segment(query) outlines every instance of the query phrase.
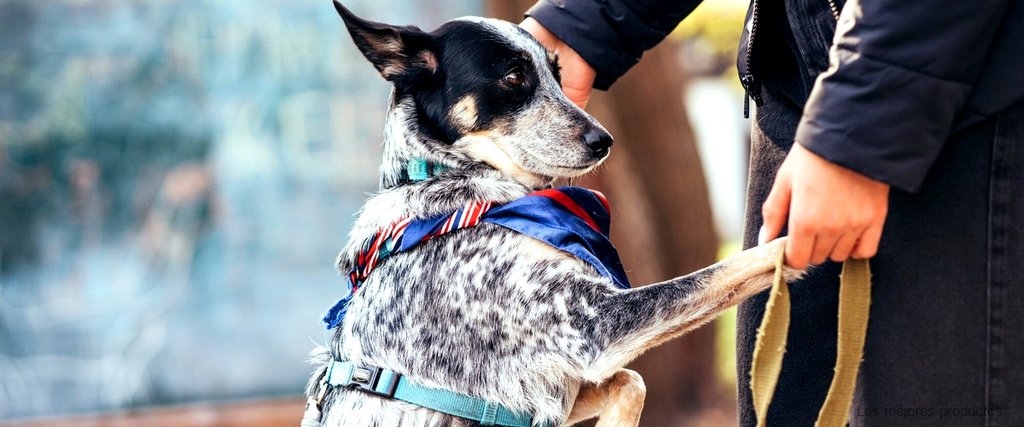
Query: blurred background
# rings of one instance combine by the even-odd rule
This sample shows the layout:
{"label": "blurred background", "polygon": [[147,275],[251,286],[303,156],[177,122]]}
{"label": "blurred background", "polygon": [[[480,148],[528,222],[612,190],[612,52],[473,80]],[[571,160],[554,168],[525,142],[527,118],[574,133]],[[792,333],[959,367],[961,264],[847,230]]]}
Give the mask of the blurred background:
{"label": "blurred background", "polygon": [[[356,51],[329,1],[253,0],[0,0],[0,425],[296,425],[301,416],[303,387],[312,368],[305,360],[314,343],[325,341],[318,317],[346,288],[332,265],[358,207],[376,187],[384,113],[390,88]],[[742,94],[732,65],[746,7],[744,0],[707,0],[683,25],[608,92],[595,95],[589,108],[617,137],[613,157],[582,184],[605,191],[613,205],[613,235],[633,284],[651,283],[693,271],[735,251],[741,235],[749,122],[742,118]],[[649,353],[634,364],[649,384],[644,426],[735,425],[733,322],[729,313],[715,323]],[[362,17],[430,29],[451,18],[466,15],[497,16],[517,22],[532,0],[349,0],[345,3]]]}

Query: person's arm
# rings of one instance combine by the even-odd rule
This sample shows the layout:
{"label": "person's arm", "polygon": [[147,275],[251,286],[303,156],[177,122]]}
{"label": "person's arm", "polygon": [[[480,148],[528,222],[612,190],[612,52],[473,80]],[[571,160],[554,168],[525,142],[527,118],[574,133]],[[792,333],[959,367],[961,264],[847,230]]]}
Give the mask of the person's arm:
{"label": "person's arm", "polygon": [[[567,94],[577,104],[584,105],[592,87],[582,87],[586,84],[600,90],[607,90],[621,75],[638,62],[643,52],[659,43],[699,4],[701,0],[541,0],[525,13],[529,17],[521,24],[551,50],[560,50],[560,63],[567,73],[563,72],[563,81],[578,87],[565,87]],[[568,73],[577,73],[576,77]]]}
{"label": "person's arm", "polygon": [[934,1],[877,0],[873,1],[849,0],[843,12],[831,52],[830,69],[819,77],[808,101],[795,137],[804,147],[829,160],[906,191],[916,191],[949,135],[954,121],[980,72],[1003,17],[1007,0]]}
{"label": "person's arm", "polygon": [[788,221],[787,265],[795,267],[823,261],[827,257],[840,262],[848,257],[867,258],[875,254],[886,214],[889,185],[905,191],[917,191],[941,150],[981,68],[1003,16],[1007,0],[941,1],[849,0],[843,9],[830,57],[830,68],[817,79],[796,133],[797,144],[780,170],[770,196],[763,207],[765,223],[764,237],[770,241]]}

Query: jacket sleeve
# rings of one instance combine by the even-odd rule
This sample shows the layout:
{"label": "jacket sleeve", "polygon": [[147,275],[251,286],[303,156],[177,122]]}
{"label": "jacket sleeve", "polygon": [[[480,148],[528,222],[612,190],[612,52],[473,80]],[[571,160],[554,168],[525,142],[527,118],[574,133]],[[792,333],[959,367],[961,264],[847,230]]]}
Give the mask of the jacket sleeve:
{"label": "jacket sleeve", "polygon": [[965,1],[849,0],[843,9],[830,55],[830,68],[818,77],[797,130],[796,139],[803,146],[828,160],[905,191],[917,191],[949,135],[955,119],[980,72],[1006,7],[1006,0],[977,0]]}
{"label": "jacket sleeve", "polygon": [[661,41],[699,4],[701,0],[541,0],[527,11],[526,15],[534,18],[578,53],[597,71],[594,88],[606,91],[622,74],[639,61],[643,52]]}

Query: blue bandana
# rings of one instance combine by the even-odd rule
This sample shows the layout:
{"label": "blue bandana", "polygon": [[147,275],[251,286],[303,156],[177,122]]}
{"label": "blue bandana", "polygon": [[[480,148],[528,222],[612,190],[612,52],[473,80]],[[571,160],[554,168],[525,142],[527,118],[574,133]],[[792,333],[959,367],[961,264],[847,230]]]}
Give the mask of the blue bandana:
{"label": "blue bandana", "polygon": [[357,257],[356,265],[347,275],[348,294],[327,311],[322,320],[330,330],[340,324],[347,310],[347,305],[376,266],[385,258],[395,253],[406,251],[427,240],[464,228],[486,222],[502,226],[544,242],[555,248],[569,253],[589,264],[602,275],[610,279],[619,287],[624,289],[630,286],[616,251],[608,237],[610,224],[609,206],[602,193],[578,187],[562,187],[555,189],[537,191],[503,205],[495,205],[489,202],[471,202],[456,212],[426,219],[405,219],[377,232],[365,242]]}

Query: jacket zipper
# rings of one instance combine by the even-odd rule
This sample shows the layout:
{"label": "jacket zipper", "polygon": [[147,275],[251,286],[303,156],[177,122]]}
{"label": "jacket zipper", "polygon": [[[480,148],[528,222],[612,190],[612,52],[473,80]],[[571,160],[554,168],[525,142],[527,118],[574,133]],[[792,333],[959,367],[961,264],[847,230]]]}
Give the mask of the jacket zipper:
{"label": "jacket zipper", "polygon": [[763,104],[763,99],[761,95],[761,87],[760,83],[754,76],[752,70],[753,67],[751,62],[755,36],[758,24],[758,0],[752,0],[751,10],[750,29],[748,35],[748,40],[747,49],[745,57],[746,68],[745,73],[741,78],[741,83],[744,88],[744,118],[750,118],[750,101],[752,98],[758,107]]}
{"label": "jacket zipper", "polygon": [[[748,36],[748,40],[747,49],[745,57],[746,67],[745,74],[740,78],[745,91],[744,102],[744,118],[749,118],[750,114],[750,101],[752,98],[757,106],[763,105],[763,98],[761,94],[761,84],[752,73],[752,55],[755,36],[758,24],[758,0],[752,0],[751,12],[750,29]],[[828,0],[830,10],[835,21],[838,21],[840,13],[836,0]]]}
{"label": "jacket zipper", "polygon": [[828,1],[834,20],[838,21],[839,19],[839,10],[837,6],[837,4],[835,0],[828,0]]}

